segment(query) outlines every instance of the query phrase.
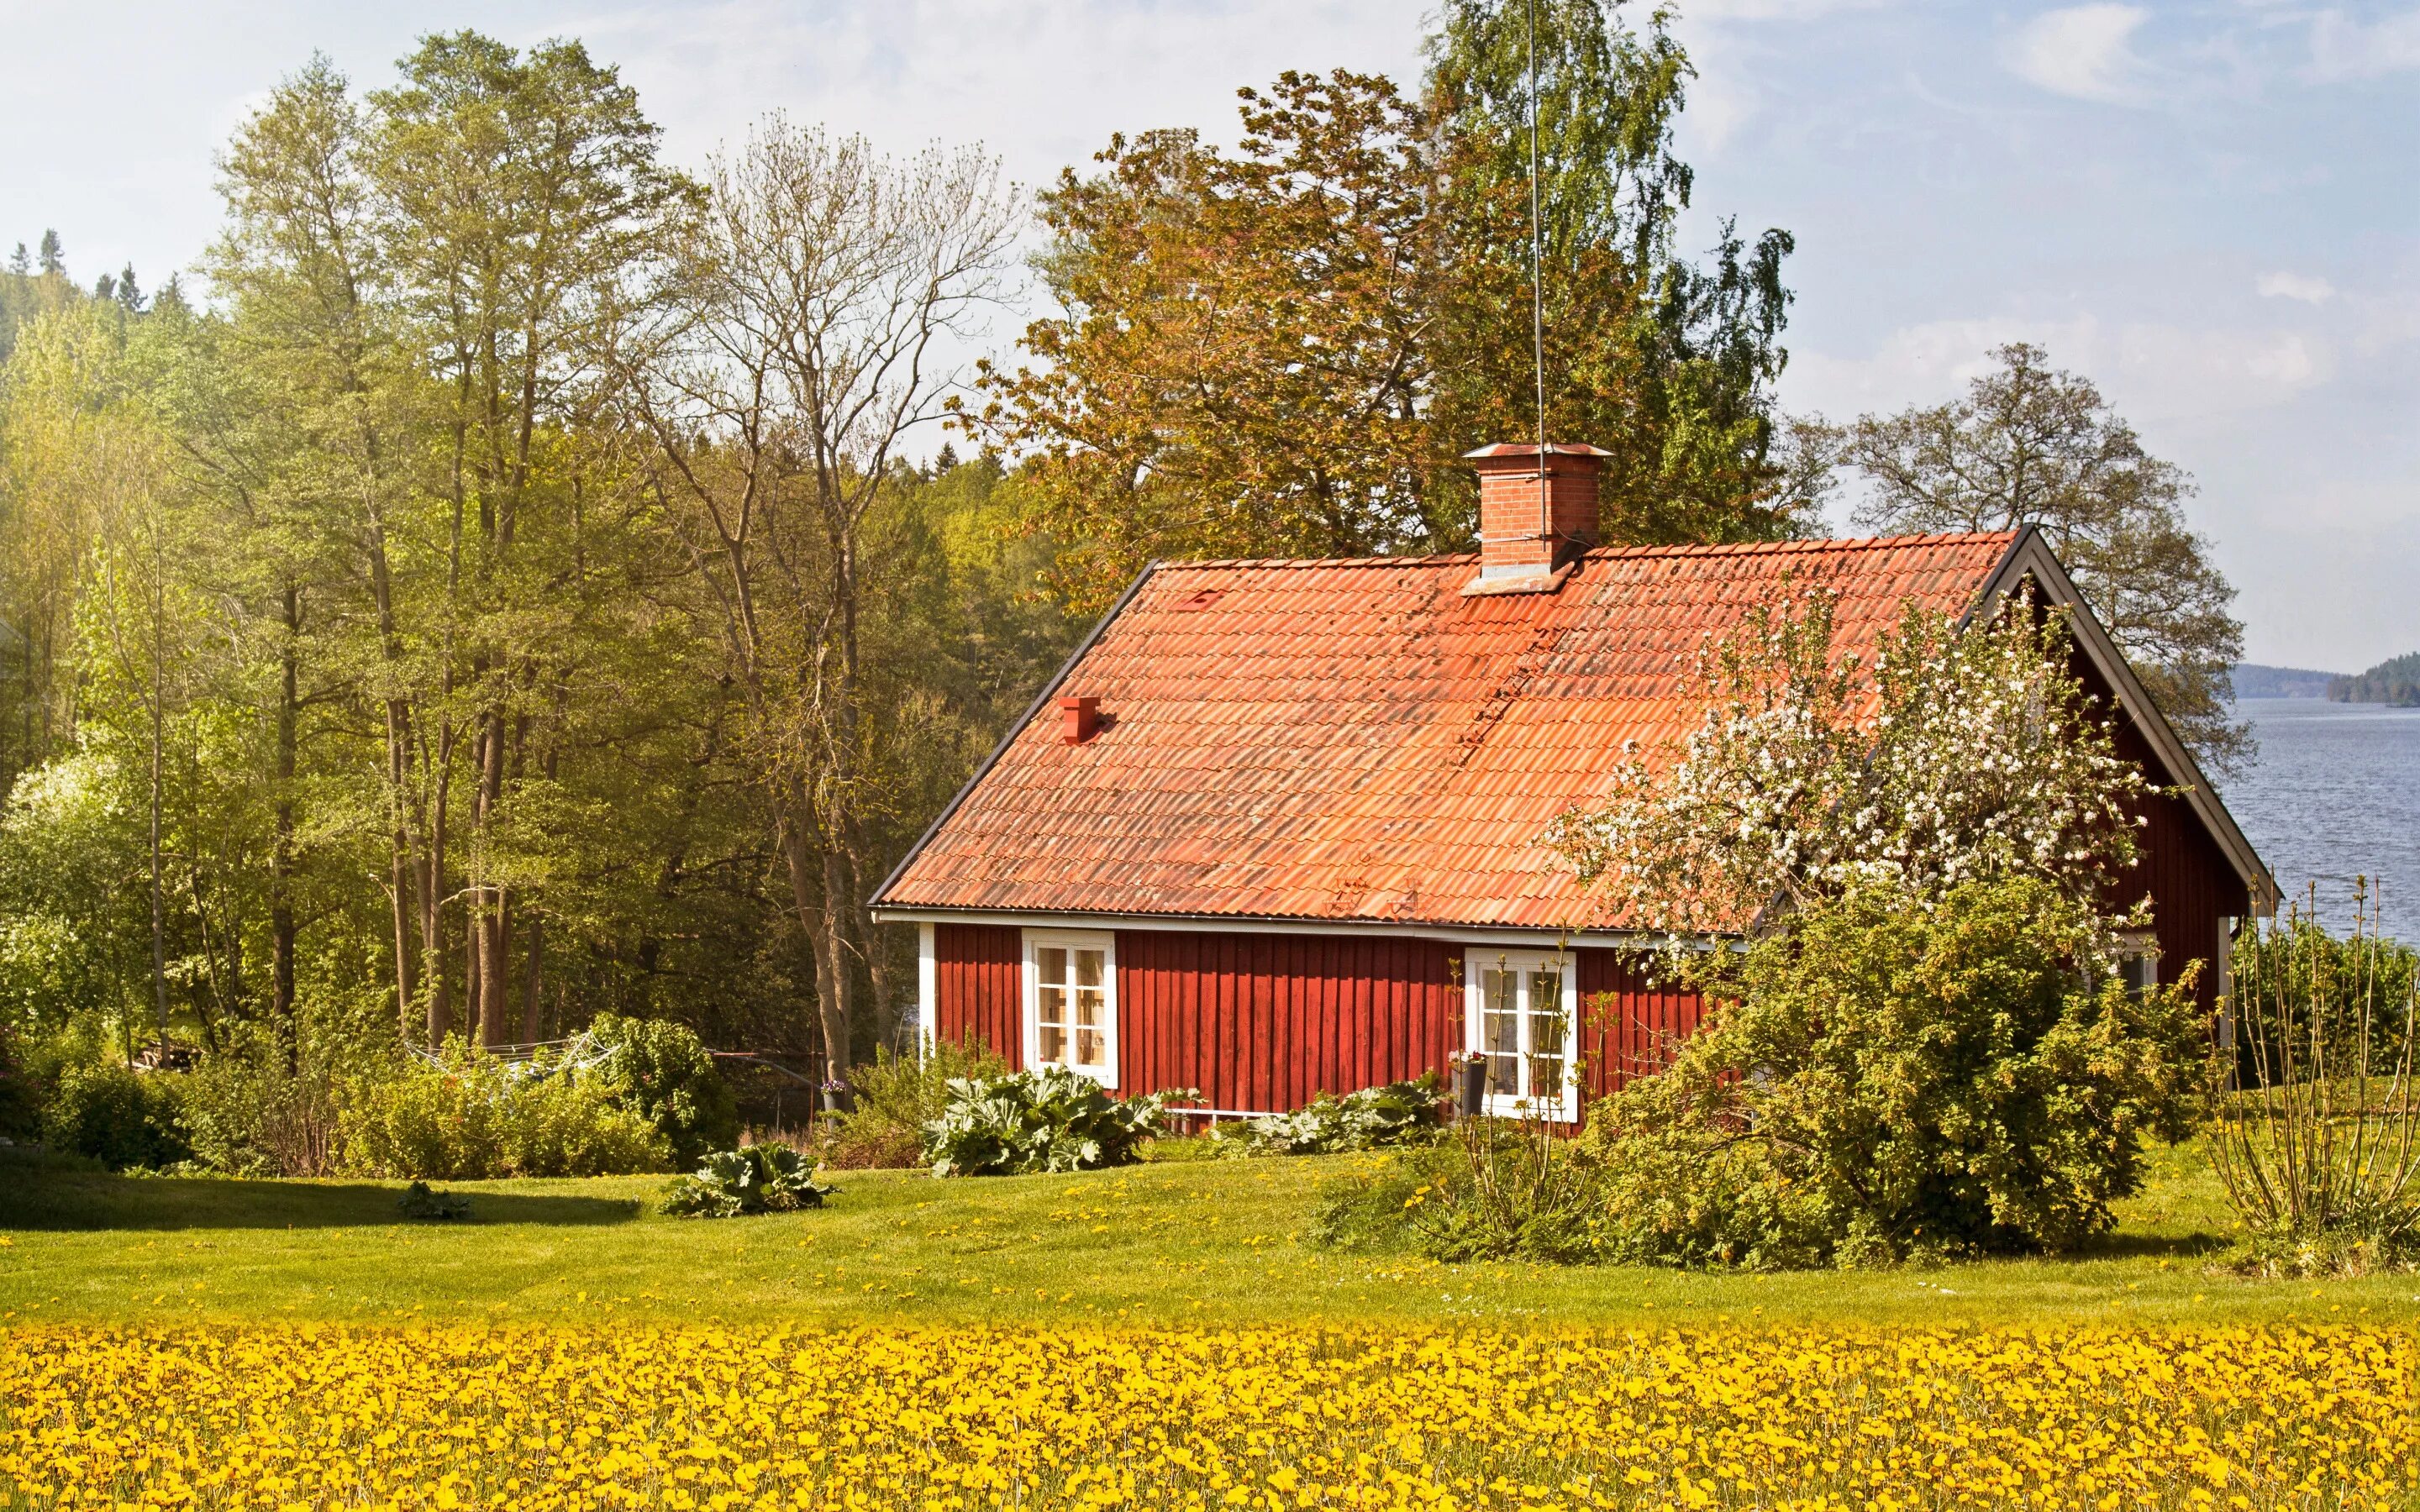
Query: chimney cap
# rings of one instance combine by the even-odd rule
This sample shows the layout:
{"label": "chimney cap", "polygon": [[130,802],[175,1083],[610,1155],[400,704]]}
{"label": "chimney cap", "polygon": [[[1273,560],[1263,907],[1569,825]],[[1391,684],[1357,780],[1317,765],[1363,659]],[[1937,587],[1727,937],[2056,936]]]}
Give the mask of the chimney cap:
{"label": "chimney cap", "polygon": [[[1535,458],[1541,450],[1535,442],[1497,442],[1486,444],[1463,455],[1464,460],[1481,461],[1513,458]],[[1596,458],[1611,456],[1611,452],[1583,443],[1547,443],[1544,450],[1549,456],[1563,455]]]}

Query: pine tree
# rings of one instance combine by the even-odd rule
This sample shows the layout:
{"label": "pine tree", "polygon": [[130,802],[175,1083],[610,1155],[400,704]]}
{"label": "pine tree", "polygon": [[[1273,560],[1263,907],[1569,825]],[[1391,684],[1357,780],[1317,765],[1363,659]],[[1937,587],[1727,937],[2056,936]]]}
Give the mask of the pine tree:
{"label": "pine tree", "polygon": [[31,260],[25,244],[22,240],[16,243],[9,264],[9,272],[21,277],[29,275],[31,269]]}
{"label": "pine tree", "polygon": [[114,300],[116,296],[116,279],[112,275],[104,273],[96,278],[93,293],[97,299],[105,301]]}
{"label": "pine tree", "polygon": [[62,243],[54,229],[46,229],[39,239],[39,270],[45,274],[63,274],[65,270]]}
{"label": "pine tree", "polygon": [[123,307],[133,313],[140,313],[143,303],[134,270],[130,261],[122,270],[116,280],[116,298]]}

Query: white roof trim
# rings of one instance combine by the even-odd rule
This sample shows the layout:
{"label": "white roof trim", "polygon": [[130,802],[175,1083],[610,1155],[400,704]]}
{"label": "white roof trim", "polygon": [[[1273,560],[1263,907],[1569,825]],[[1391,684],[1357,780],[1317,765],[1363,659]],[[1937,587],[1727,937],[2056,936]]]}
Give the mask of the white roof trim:
{"label": "white roof trim", "polygon": [[1038,929],[1122,929],[1201,933],[1247,933],[1260,934],[1404,937],[1529,949],[1570,947],[1609,948],[1661,937],[1622,931],[1554,931],[1536,928],[1403,923],[1358,919],[1282,919],[1248,916],[1075,913],[884,905],[873,909],[876,923],[955,923]]}
{"label": "white roof trim", "polygon": [[2244,882],[2256,914],[2273,914],[2280,894],[2276,882],[2194,759],[2093,613],[2040,529],[2027,525],[1986,585],[1978,608],[1993,609],[2030,577],[2047,601],[2071,610],[2068,620],[2076,643],[2115,691],[2119,703],[2165,766],[2168,785],[2178,789]]}

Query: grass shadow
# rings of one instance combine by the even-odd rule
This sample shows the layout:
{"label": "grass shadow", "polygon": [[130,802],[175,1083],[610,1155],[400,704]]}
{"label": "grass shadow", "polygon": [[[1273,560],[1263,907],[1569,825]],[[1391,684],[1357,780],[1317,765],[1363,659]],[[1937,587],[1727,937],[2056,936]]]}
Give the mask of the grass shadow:
{"label": "grass shadow", "polygon": [[2206,1257],[2229,1248],[2230,1241],[2222,1235],[2207,1232],[2178,1234],[2118,1231],[2100,1236],[2084,1248],[2076,1257],[2086,1259],[2188,1258]]}
{"label": "grass shadow", "polygon": [[[130,1177],[44,1163],[10,1161],[0,1166],[0,1230],[42,1231],[258,1229],[403,1226],[407,1222],[396,1209],[402,1186],[356,1181],[251,1180]],[[418,1224],[414,1227],[488,1227],[496,1225],[595,1226],[630,1222],[639,1216],[641,1203],[629,1199],[497,1192],[440,1184],[442,1189],[468,1197],[472,1208],[466,1218]]]}

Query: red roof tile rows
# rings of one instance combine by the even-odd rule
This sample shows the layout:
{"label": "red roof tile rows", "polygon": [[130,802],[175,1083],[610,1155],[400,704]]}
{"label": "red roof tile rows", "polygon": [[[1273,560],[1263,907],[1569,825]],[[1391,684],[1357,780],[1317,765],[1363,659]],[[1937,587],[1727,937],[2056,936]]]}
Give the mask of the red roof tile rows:
{"label": "red roof tile rows", "polygon": [[1566,928],[1581,919],[1577,885],[1538,837],[1563,808],[1598,799],[1626,742],[1645,750],[1685,734],[1700,712],[1685,694],[1686,672],[1703,638],[1786,594],[1819,585],[1838,593],[1837,625],[1843,648],[1866,648],[1909,599],[1955,614],[1974,605],[2015,537],[1993,533],[1589,551],[1558,593],[1464,597],[1476,557],[1174,563],[1156,569],[1061,682],[1059,694],[1097,697],[1107,724],[1081,745],[1063,744],[1055,710],[1045,709],[1018,730],[878,900],[878,906]]}

